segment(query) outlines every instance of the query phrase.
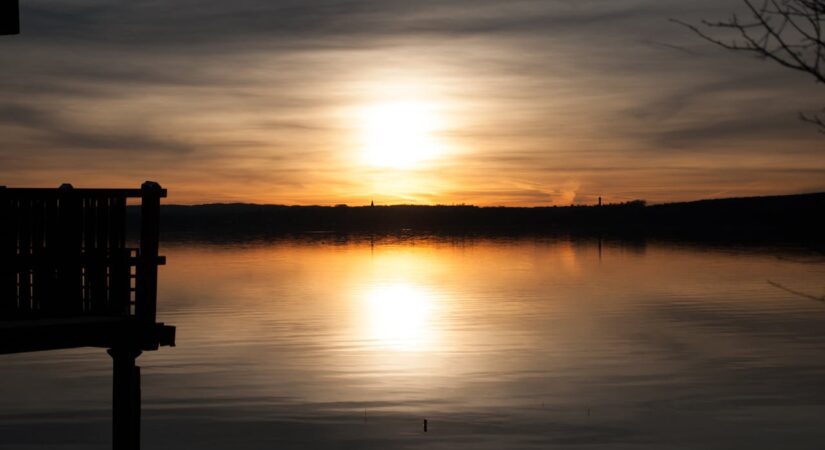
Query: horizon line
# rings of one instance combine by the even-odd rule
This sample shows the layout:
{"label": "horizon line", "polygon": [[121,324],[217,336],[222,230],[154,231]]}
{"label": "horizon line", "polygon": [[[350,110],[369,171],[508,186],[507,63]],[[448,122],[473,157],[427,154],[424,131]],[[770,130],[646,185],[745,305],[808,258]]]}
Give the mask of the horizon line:
{"label": "horizon line", "polygon": [[617,202],[605,202],[600,205],[596,203],[572,203],[568,205],[544,205],[522,206],[490,205],[479,205],[468,203],[455,203],[451,204],[443,203],[426,204],[414,203],[364,204],[348,204],[344,203],[332,204],[296,204],[274,203],[263,203],[236,201],[199,203],[169,203],[161,206],[191,207],[206,206],[224,206],[233,205],[256,206],[299,207],[341,208],[398,207],[464,207],[487,208],[510,208],[514,209],[547,208],[590,207],[607,206],[622,206],[641,202],[648,206],[679,204],[713,201],[754,199],[789,197],[816,195],[825,195],[825,191],[814,191],[791,194],[775,194],[723,197],[710,197],[691,200],[656,202],[650,202],[644,199],[636,199]]}

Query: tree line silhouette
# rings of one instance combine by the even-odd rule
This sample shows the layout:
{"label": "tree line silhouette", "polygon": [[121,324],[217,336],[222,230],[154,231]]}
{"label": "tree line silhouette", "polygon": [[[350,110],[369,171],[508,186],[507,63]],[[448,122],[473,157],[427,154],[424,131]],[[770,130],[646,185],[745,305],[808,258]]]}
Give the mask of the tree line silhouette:
{"label": "tree line silhouette", "polygon": [[[724,235],[745,235],[778,238],[820,239],[824,228],[825,193],[782,196],[721,199],[651,205],[639,200],[624,203],[595,206],[578,205],[558,207],[481,207],[469,205],[302,206],[245,204],[163,205],[161,211],[161,229],[166,238],[176,234],[188,234],[231,237],[256,236],[269,234],[323,232],[348,233],[395,233],[399,232],[460,234],[465,233],[541,233],[548,232]],[[129,215],[133,221],[138,210],[130,208]]]}

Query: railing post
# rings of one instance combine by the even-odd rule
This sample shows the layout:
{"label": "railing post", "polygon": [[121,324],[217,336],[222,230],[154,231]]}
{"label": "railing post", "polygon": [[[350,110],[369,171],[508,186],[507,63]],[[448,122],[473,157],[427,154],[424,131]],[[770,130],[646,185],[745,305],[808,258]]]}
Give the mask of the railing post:
{"label": "railing post", "polygon": [[160,199],[162,195],[162,188],[157,182],[145,181],[142,186],[140,254],[136,270],[136,299],[135,314],[139,321],[146,324],[155,324],[157,293],[157,276],[159,257],[159,231]]}
{"label": "railing post", "polygon": [[11,222],[11,200],[5,186],[0,186],[0,317],[6,317],[14,313],[17,308],[17,297],[16,276],[12,266],[12,261],[16,255],[16,241],[17,237],[14,231],[14,226]]}
{"label": "railing post", "polygon": [[61,304],[58,309],[66,315],[83,313],[84,300],[83,295],[82,270],[82,253],[81,200],[76,196],[72,184],[61,184],[58,190],[58,204],[59,242],[57,270],[58,274],[58,289],[62,294]]}

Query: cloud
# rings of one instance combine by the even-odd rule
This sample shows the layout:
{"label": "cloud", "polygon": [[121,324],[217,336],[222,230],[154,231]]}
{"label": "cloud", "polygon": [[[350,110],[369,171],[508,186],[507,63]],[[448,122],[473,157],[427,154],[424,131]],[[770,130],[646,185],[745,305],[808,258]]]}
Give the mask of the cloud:
{"label": "cloud", "polygon": [[7,104],[0,106],[0,124],[22,128],[33,132],[32,145],[64,150],[71,149],[112,151],[116,152],[121,151],[129,152],[136,151],[147,153],[156,152],[180,154],[189,152],[191,149],[183,143],[161,139],[148,133],[136,133],[132,131],[110,131],[86,129],[82,126],[69,123],[53,112],[45,109],[22,105]]}
{"label": "cloud", "polygon": [[[328,200],[331,204],[369,197],[372,189],[356,162],[354,111],[363,104],[405,94],[444,103],[450,124],[438,135],[456,151],[433,167],[445,175],[420,177],[402,196],[450,204],[458,196],[467,203],[554,202],[553,192],[573,178],[581,185],[575,196],[598,192],[648,193],[652,201],[695,195],[702,178],[687,161],[733,174],[729,160],[748,159],[747,172],[737,171],[738,188],[716,177],[716,185],[700,191],[750,192],[761,189],[766,193],[817,185],[814,172],[794,172],[793,184],[783,183],[780,176],[763,177],[772,166],[823,168],[821,136],[796,119],[796,112],[820,106],[810,82],[765,62],[717,50],[667,20],[726,17],[739,2],[626,0],[555,1],[437,0],[338,0],[138,1],[134,2],[38,0],[22,3],[23,35],[0,39],[0,128],[2,135],[0,177],[30,183],[54,177],[91,176],[89,170],[107,171],[105,181],[164,177],[172,192],[190,192],[185,201],[211,201],[210,195],[244,201]],[[509,189],[523,182],[530,188]]]}

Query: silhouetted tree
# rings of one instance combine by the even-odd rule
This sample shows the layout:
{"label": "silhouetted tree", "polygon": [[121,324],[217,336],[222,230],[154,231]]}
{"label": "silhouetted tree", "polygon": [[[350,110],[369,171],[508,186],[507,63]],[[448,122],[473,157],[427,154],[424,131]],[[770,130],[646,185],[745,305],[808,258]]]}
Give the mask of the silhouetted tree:
{"label": "silhouetted tree", "polygon": [[[702,21],[702,25],[698,26],[678,20],[671,20],[690,29],[705,40],[729,50],[751,53],[761,58],[773,61],[787,68],[807,73],[815,78],[816,82],[825,88],[825,5],[825,0],[743,0],[748,12],[747,18],[742,18],[735,14],[723,21]],[[801,119],[817,126],[820,132],[825,133],[825,107],[818,113],[808,114],[800,113]],[[733,37],[719,37],[727,31],[733,32]]]}

